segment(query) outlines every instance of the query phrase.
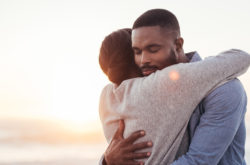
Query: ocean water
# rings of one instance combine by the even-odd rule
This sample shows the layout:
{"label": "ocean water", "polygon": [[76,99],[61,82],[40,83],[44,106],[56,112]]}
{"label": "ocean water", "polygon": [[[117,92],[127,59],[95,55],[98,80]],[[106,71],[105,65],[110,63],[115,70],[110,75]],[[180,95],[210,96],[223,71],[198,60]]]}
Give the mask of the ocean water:
{"label": "ocean water", "polygon": [[10,144],[0,144],[1,148],[0,149],[0,164],[3,165],[94,165],[98,164],[98,160],[101,156],[105,148],[105,144],[83,144],[65,145],[61,144],[59,145],[32,143],[23,143],[18,142]]}
{"label": "ocean water", "polygon": [[94,165],[98,164],[98,160],[103,153],[107,145],[103,138],[102,134],[99,130],[98,134],[89,133],[73,132],[64,126],[54,122],[37,120],[14,120],[0,119],[0,165]]}
{"label": "ocean water", "polygon": [[[48,145],[32,143],[28,144],[23,143],[21,144],[0,144],[1,148],[0,149],[0,164],[3,165],[97,165],[100,157],[105,149],[106,145],[102,144],[83,145],[85,144],[79,145]],[[246,161],[250,164],[250,149],[249,143],[246,148]]]}
{"label": "ocean water", "polygon": [[[47,125],[43,123],[38,124],[39,122],[34,123],[26,122],[0,121],[0,165],[97,165],[100,158],[104,151],[107,146],[106,142],[104,140],[96,140],[95,136],[100,136],[98,135],[94,135],[88,138],[79,134],[69,135],[62,131],[57,131],[60,129],[57,127],[53,127],[51,123]],[[250,137],[247,135],[246,148],[246,153],[245,157],[247,162],[250,163]],[[247,126],[247,134],[250,134],[250,120],[246,122]],[[80,136],[82,140],[75,138],[75,136]],[[99,132],[101,137],[102,132]]]}

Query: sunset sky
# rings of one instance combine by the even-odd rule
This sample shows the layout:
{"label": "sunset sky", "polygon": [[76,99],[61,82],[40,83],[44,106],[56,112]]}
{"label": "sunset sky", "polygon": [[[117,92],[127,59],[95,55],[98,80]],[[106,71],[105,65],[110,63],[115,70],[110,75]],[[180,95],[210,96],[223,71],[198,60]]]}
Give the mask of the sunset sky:
{"label": "sunset sky", "polygon": [[[11,117],[20,118],[37,118],[55,120],[62,120],[82,127],[86,132],[95,129],[100,130],[101,126],[99,121],[98,108],[99,96],[103,87],[109,82],[99,67],[98,59],[100,44],[106,35],[120,28],[131,27],[135,19],[146,10],[154,8],[165,8],[175,13],[180,23],[182,36],[185,40],[183,49],[187,52],[196,50],[204,57],[216,54],[226,49],[237,48],[250,52],[250,0],[232,1],[228,0],[214,1],[216,0],[204,1],[156,0],[152,1],[144,0],[135,1],[129,0],[123,1],[107,0],[103,1],[65,0],[0,0],[0,117],[5,118]],[[250,71],[241,77],[248,95],[250,95]]]}

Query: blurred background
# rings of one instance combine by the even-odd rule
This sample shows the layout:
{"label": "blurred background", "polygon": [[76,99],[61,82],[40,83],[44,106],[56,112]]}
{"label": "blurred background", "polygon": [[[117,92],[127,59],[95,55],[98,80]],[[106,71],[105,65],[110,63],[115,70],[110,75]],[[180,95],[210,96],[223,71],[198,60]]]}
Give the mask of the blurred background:
{"label": "blurred background", "polygon": [[[185,40],[184,48],[186,52],[197,50],[203,58],[214,55],[226,49],[237,48],[250,52],[250,1],[246,0],[232,1],[228,0],[214,1],[216,0],[204,1],[192,0],[188,1],[174,0],[156,0],[152,1],[142,0],[135,1],[129,0],[123,1],[107,0],[103,1],[99,0],[86,1],[78,0],[0,0],[0,156],[0,165],[26,164],[51,165],[85,164],[92,165],[97,164],[107,145],[104,138],[98,112],[99,97],[102,89],[109,82],[101,70],[98,63],[99,48],[104,37],[116,29],[127,27],[131,27],[135,19],[146,10],[154,8],[164,8],[173,12],[177,17],[180,23],[182,35]],[[250,112],[248,111],[246,117],[247,129],[246,160],[250,164]],[[240,78],[250,99],[250,71]]]}

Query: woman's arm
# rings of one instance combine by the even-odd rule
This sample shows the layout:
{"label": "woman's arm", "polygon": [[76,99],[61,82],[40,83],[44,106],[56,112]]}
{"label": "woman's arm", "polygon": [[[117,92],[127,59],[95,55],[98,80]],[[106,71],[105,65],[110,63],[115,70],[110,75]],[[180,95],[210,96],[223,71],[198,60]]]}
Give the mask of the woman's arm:
{"label": "woman's arm", "polygon": [[[145,94],[158,96],[160,92],[160,96],[166,101],[170,104],[173,104],[175,110],[178,109],[178,105],[182,105],[181,107],[185,107],[184,105],[191,106],[189,105],[196,106],[206,95],[206,94],[219,84],[224,81],[232,79],[237,77],[246,72],[250,64],[250,55],[245,52],[238,50],[233,49],[228,51],[223,52],[217,56],[213,57],[209,57],[202,61],[191,63],[183,63],[171,66],[159,71],[145,79],[143,84],[145,89]],[[150,86],[152,90],[148,90]],[[189,115],[192,111],[190,109]]]}

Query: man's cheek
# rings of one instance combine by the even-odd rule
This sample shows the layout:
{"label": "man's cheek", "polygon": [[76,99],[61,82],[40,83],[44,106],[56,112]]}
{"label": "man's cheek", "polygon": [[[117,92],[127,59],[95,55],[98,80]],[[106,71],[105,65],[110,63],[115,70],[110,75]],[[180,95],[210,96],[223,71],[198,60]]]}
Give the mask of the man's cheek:
{"label": "man's cheek", "polygon": [[134,59],[137,66],[140,66],[140,57],[136,56],[135,55]]}

